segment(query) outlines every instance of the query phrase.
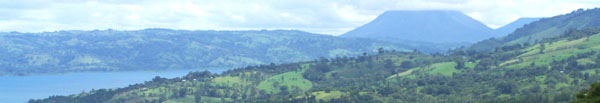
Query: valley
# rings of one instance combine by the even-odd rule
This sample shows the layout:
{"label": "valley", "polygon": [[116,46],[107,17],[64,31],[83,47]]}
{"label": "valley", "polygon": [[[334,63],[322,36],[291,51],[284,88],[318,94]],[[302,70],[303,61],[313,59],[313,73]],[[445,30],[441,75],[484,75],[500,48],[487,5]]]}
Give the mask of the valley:
{"label": "valley", "polygon": [[[600,8],[585,8],[569,3],[552,5],[555,8],[500,9],[496,6],[518,7],[517,1],[429,1],[423,4],[410,4],[422,1],[371,4],[366,2],[346,1],[353,2],[326,1],[301,5],[312,5],[299,9],[294,7],[300,4],[286,2],[269,2],[277,5],[262,4],[268,1],[244,2],[240,5],[227,5],[234,2],[214,3],[215,1],[208,2],[210,5],[196,5],[197,1],[154,1],[144,3],[120,1],[85,1],[72,3],[102,8],[96,6],[110,6],[109,8],[118,8],[104,14],[100,11],[93,12],[92,16],[71,15],[70,13],[51,15],[50,10],[71,4],[71,2],[50,1],[51,6],[41,6],[45,10],[36,12],[21,11],[23,14],[34,14],[42,16],[28,16],[14,13],[0,18],[0,103],[600,103]],[[18,11],[21,7],[0,7],[0,12]],[[84,22],[100,15],[108,20],[92,20],[106,23]],[[565,8],[582,8],[570,12],[558,11]],[[65,15],[77,17],[81,19],[65,20]],[[472,6],[480,3],[491,3],[483,6]],[[155,12],[169,13],[146,16]],[[23,8],[39,10],[22,4]],[[23,29],[40,30],[32,33]],[[64,8],[78,8],[72,5]]]}

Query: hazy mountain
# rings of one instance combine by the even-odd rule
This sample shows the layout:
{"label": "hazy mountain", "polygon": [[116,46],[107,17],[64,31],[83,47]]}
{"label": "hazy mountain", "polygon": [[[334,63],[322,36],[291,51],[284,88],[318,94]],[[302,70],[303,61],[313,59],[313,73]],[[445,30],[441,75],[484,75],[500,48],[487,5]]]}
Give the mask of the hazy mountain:
{"label": "hazy mountain", "polygon": [[600,26],[600,8],[586,10],[580,9],[567,14],[552,17],[548,18],[544,18],[526,25],[521,28],[517,29],[512,33],[504,37],[496,39],[492,39],[479,42],[470,47],[470,50],[484,51],[488,51],[492,50],[497,47],[503,45],[510,45],[517,44],[528,43],[532,44],[545,38],[550,38],[558,36],[562,34],[571,29],[577,30],[586,28],[591,27],[596,27]]}
{"label": "hazy mountain", "polygon": [[373,52],[379,48],[394,49],[400,51],[412,50],[413,48],[395,43],[391,43],[355,38],[342,38],[338,37],[291,30],[257,31],[195,31],[160,29],[147,29],[132,31],[116,31],[112,30],[98,31],[68,31],[37,33],[0,33],[0,58],[0,75],[13,75],[37,73],[49,73],[83,71],[107,71],[142,70],[189,69],[219,67],[238,67],[261,64],[294,62],[318,59],[320,57],[330,57],[360,55]]}
{"label": "hazy mountain", "polygon": [[428,10],[426,11],[387,11],[380,15],[374,20],[366,24],[348,32],[340,36],[343,37],[354,37],[378,39],[385,39],[389,41],[410,41],[425,42],[442,43],[465,42],[475,42],[493,37],[492,32],[493,30],[482,23],[460,12],[456,11]]}
{"label": "hazy mountain", "polygon": [[542,18],[519,18],[519,19],[512,22],[508,24],[494,30],[494,34],[492,34],[496,37],[500,37],[505,36],[513,32],[517,29],[523,27],[523,26],[532,22],[537,21]]}

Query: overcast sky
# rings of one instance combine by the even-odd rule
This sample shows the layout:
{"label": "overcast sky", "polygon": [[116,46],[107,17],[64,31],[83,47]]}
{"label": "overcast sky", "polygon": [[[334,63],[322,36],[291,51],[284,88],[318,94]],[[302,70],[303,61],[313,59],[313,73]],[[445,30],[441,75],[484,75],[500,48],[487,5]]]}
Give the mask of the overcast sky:
{"label": "overcast sky", "polygon": [[493,28],[504,25],[521,17],[548,17],[568,13],[579,8],[592,8],[600,6],[600,1],[596,0],[359,0],[338,0],[334,1],[316,0],[205,0],[151,0],[147,1],[135,0],[111,0],[101,1],[69,0],[0,0],[0,31],[36,32],[62,30],[91,30],[98,29],[102,30],[110,28],[118,30],[134,30],[148,28],[163,28],[193,30],[237,30],[260,29],[296,29],[311,32],[335,35],[341,34],[370,21],[386,10],[456,10],[461,11]]}

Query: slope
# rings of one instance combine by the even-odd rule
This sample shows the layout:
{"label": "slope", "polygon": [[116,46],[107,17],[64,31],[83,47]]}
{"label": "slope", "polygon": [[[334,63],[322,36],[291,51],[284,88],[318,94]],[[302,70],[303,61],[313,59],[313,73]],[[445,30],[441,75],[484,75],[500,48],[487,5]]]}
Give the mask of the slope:
{"label": "slope", "polygon": [[567,14],[556,16],[549,18],[540,19],[539,21],[533,22],[522,27],[516,30],[512,33],[504,37],[497,39],[492,39],[479,42],[473,45],[469,50],[482,51],[489,51],[493,49],[502,45],[508,45],[530,43],[534,43],[541,40],[545,38],[550,38],[558,36],[568,30],[573,29],[581,29],[591,27],[596,27],[600,26],[600,8],[586,10],[580,9]]}

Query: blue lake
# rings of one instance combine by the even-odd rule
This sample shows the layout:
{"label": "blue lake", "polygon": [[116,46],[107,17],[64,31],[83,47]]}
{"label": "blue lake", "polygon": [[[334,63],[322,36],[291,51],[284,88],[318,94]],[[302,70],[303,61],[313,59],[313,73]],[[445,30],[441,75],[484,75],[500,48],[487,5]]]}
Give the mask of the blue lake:
{"label": "blue lake", "polygon": [[[162,71],[145,71],[123,72],[85,72],[61,74],[40,75],[28,76],[0,76],[0,103],[22,103],[26,102],[30,99],[39,99],[46,98],[53,95],[62,95],[77,94],[83,91],[89,91],[93,89],[108,88],[114,88],[125,87],[131,84],[142,83],[145,81],[150,81],[153,77],[158,76],[169,78],[181,77],[192,71],[203,71],[206,69],[196,69],[192,70],[184,70]],[[227,69],[210,69],[209,71],[213,73],[221,73]]]}

